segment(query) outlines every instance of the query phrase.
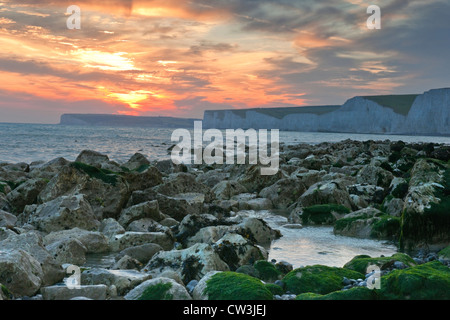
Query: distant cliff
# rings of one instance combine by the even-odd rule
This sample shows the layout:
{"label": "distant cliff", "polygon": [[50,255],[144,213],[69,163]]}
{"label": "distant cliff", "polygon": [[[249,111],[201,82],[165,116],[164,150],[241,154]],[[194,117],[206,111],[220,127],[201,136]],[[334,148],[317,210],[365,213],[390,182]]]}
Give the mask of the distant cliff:
{"label": "distant cliff", "polygon": [[270,129],[277,129],[289,131],[321,132],[363,133],[386,134],[441,135],[450,135],[450,88],[431,90],[420,95],[398,95],[354,97],[341,106],[300,107],[292,108],[247,109],[235,110],[221,110],[205,111],[203,124],[203,128],[235,129],[239,128]]}
{"label": "distant cliff", "polygon": [[193,128],[195,119],[167,117],[142,117],[119,115],[97,114],[62,114],[60,121],[60,125],[76,125],[99,126],[108,126],[143,127],[166,128]]}

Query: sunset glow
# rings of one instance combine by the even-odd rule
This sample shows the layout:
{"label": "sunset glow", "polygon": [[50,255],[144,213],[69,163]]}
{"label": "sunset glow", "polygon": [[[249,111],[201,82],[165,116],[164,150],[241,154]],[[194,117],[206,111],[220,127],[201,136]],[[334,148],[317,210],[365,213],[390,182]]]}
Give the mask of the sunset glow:
{"label": "sunset glow", "polygon": [[[204,110],[219,109],[340,104],[355,95],[422,92],[430,88],[448,85],[443,79],[448,77],[439,71],[448,69],[449,41],[437,41],[438,36],[429,37],[429,32],[437,30],[448,36],[448,24],[440,13],[450,7],[448,2],[436,0],[430,5],[420,1],[406,1],[402,4],[395,0],[378,1],[383,10],[383,30],[374,31],[364,28],[367,17],[365,1],[341,0],[332,7],[313,1],[161,1],[114,1],[106,2],[83,0],[76,3],[81,9],[81,29],[69,30],[66,25],[68,1],[58,0],[40,2],[7,0],[0,3],[0,93],[0,122],[20,121],[20,114],[36,113],[36,122],[57,122],[62,113],[99,113],[145,115],[164,115],[202,118]],[[414,66],[423,61],[426,47],[440,46],[432,52],[441,52],[420,72]],[[427,19],[432,14],[436,15],[434,19]]]}

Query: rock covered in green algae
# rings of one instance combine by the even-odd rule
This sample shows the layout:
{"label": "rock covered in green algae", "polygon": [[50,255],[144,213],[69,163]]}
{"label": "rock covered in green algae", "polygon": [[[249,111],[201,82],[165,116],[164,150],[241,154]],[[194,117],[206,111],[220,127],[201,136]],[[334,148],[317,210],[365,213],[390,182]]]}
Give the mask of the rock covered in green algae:
{"label": "rock covered in green algae", "polygon": [[288,273],[282,280],[286,285],[286,291],[289,291],[295,294],[307,293],[308,292],[319,294],[327,294],[342,289],[342,281],[344,277],[353,279],[364,278],[363,274],[359,272],[344,268],[331,267],[320,265],[312,265],[314,266],[309,266],[298,268]]}
{"label": "rock covered in green algae", "polygon": [[296,300],[377,300],[377,295],[376,291],[369,289],[365,287],[356,287],[348,290],[337,291],[324,295],[313,293],[304,293],[297,296]]}
{"label": "rock covered in green algae", "polygon": [[406,254],[401,253],[397,253],[389,257],[377,257],[373,258],[369,256],[365,255],[360,255],[356,256],[350,261],[344,265],[344,268],[351,270],[357,271],[357,272],[365,274],[367,270],[368,266],[373,265],[379,266],[382,271],[390,267],[397,261],[402,262],[405,266],[410,267],[415,265],[414,261],[411,257]]}
{"label": "rock covered in green algae", "polygon": [[401,270],[396,270],[381,278],[381,288],[379,292],[380,299],[395,300],[450,300],[450,268],[437,261],[433,261],[421,265]]}
{"label": "rock covered in green algae", "polygon": [[273,294],[269,288],[261,281],[255,278],[245,274],[233,272],[221,272],[213,275],[207,281],[204,293],[208,296],[208,300],[273,300]]}

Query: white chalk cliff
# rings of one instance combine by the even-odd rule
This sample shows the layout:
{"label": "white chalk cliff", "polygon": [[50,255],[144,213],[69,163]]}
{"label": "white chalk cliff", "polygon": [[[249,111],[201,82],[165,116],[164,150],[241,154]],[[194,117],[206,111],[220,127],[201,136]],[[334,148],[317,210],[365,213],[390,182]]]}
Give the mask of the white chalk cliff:
{"label": "white chalk cliff", "polygon": [[329,106],[326,112],[314,112],[314,107],[309,107],[307,112],[298,112],[299,108],[293,108],[294,112],[285,111],[291,108],[283,108],[285,115],[278,113],[274,116],[268,111],[277,109],[219,110],[204,111],[203,128],[234,129],[241,128],[246,129],[250,128],[257,129],[277,129],[289,131],[320,132],[368,133],[387,134],[442,135],[450,135],[450,88],[430,90],[421,95],[365,97],[354,97],[341,106]]}

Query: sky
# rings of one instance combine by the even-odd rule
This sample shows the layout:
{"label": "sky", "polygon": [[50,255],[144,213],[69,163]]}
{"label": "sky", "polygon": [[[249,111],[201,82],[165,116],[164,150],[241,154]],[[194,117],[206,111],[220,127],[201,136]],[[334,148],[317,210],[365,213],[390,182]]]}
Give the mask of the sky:
{"label": "sky", "polygon": [[[353,96],[367,95],[420,93],[435,88],[449,87],[450,53],[450,1],[396,0],[190,0],[110,0],[104,1],[76,0],[0,0],[0,122],[43,123],[58,123],[60,115],[66,113],[94,113],[202,118],[204,110],[302,106],[313,105],[340,105]],[[381,29],[369,29],[367,7],[377,5],[381,10]],[[72,18],[66,9],[73,4],[80,8],[80,29],[69,29],[66,22]]]}

